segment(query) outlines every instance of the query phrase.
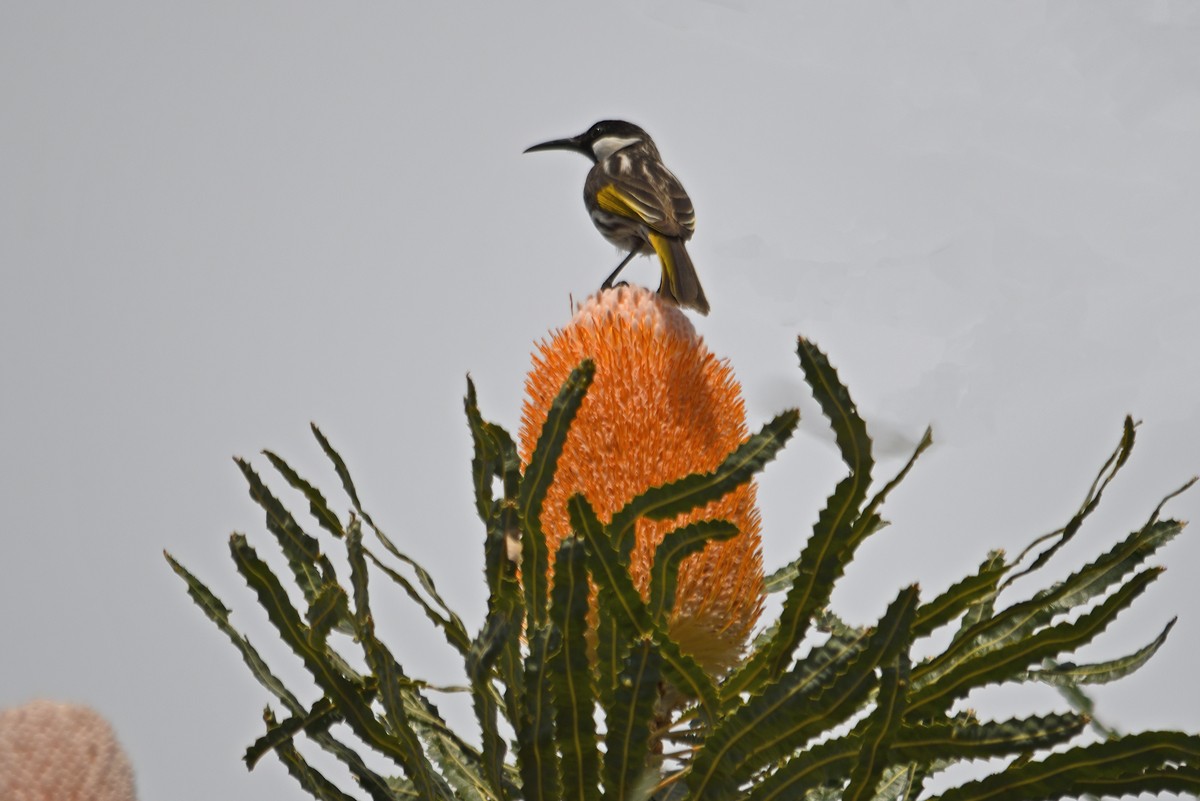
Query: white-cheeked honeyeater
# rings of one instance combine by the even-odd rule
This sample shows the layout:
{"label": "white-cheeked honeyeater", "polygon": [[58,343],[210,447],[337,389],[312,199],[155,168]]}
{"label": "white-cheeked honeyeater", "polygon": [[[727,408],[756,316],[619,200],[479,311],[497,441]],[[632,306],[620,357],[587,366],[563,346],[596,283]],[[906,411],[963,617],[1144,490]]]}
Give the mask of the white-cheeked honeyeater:
{"label": "white-cheeked honeyeater", "polygon": [[680,305],[707,315],[709,306],[685,246],[695,230],[695,216],[692,203],[678,179],[666,167],[652,138],[639,126],[620,120],[606,120],[597,123],[579,136],[545,142],[528,148],[525,152],[559,149],[581,152],[595,163],[584,182],[584,202],[593,222],[604,237],[628,254],[602,284],[602,289],[609,288],[619,273],[634,256],[657,254],[663,272],[658,293]]}

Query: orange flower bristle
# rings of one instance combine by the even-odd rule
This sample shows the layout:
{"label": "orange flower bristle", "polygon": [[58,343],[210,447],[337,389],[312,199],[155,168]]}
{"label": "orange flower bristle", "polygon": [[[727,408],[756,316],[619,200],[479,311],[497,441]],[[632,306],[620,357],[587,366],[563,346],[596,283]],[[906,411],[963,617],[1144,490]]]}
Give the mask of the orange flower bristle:
{"label": "orange flower bristle", "polygon": [[[600,292],[583,303],[570,323],[538,346],[527,381],[520,440],[521,459],[527,464],[553,401],[571,370],[587,357],[595,361],[595,376],[566,439],[553,482],[543,503],[542,522],[551,554],[571,531],[565,503],[573,495],[582,491],[603,523],[633,498],[652,488],[693,474],[712,471],[747,438],[744,404],[729,363],[712,355],[680,309],[650,291],[632,286]],[[646,598],[655,549],[669,531],[698,520],[725,519],[738,526],[739,534],[726,541],[709,543],[704,550],[685,559],[679,570],[675,604],[669,620],[670,635],[712,673],[722,672],[736,661],[762,609],[762,559],[755,485],[752,481],[707,506],[669,521],[639,520],[629,568],[636,587]]]}

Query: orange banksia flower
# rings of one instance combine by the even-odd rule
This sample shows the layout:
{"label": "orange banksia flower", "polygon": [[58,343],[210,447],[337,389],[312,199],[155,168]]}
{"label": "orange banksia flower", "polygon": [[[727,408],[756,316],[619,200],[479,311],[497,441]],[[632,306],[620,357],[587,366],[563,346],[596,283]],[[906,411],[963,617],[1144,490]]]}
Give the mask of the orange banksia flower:
{"label": "orange banksia flower", "polygon": [[[581,491],[604,523],[629,501],[649,488],[714,469],[747,438],[744,403],[728,362],[713,357],[682,311],[652,292],[635,286],[600,292],[582,304],[570,323],[538,346],[527,381],[520,440],[522,462],[527,465],[553,400],[570,372],[586,357],[595,361],[595,377],[571,427],[543,506],[542,522],[551,554],[571,531],[565,501]],[[713,543],[684,561],[679,570],[676,600],[669,622],[670,636],[712,673],[724,671],[737,660],[762,608],[762,557],[755,485],[751,482],[713,503],[670,521],[639,520],[629,570],[636,586],[646,598],[655,549],[667,533],[684,524],[707,519],[728,519],[741,533],[729,540]]]}

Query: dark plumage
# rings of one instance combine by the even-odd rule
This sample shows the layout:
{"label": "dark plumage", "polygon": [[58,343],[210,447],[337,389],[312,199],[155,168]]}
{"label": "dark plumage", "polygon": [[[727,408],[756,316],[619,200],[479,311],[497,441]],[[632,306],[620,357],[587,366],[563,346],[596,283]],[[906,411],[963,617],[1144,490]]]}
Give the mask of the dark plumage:
{"label": "dark plumage", "polygon": [[555,149],[573,150],[589,157],[595,163],[584,183],[584,201],[593,222],[606,239],[629,254],[601,285],[608,289],[626,264],[636,255],[656,253],[662,266],[662,278],[658,292],[679,305],[707,314],[709,306],[684,243],[691,238],[695,225],[694,207],[678,179],[666,168],[652,139],[642,128],[626,121],[605,119],[576,137],[549,141],[528,148],[525,152]]}

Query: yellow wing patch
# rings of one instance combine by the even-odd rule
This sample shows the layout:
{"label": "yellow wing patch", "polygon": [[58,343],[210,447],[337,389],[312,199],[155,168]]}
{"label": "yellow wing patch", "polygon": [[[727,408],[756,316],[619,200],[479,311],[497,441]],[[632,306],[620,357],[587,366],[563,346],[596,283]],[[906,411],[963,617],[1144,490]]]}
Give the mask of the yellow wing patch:
{"label": "yellow wing patch", "polygon": [[661,216],[637,202],[627,194],[623,193],[613,184],[607,184],[597,192],[596,201],[600,209],[609,213],[627,218],[638,219],[647,224],[652,224],[661,220]]}

